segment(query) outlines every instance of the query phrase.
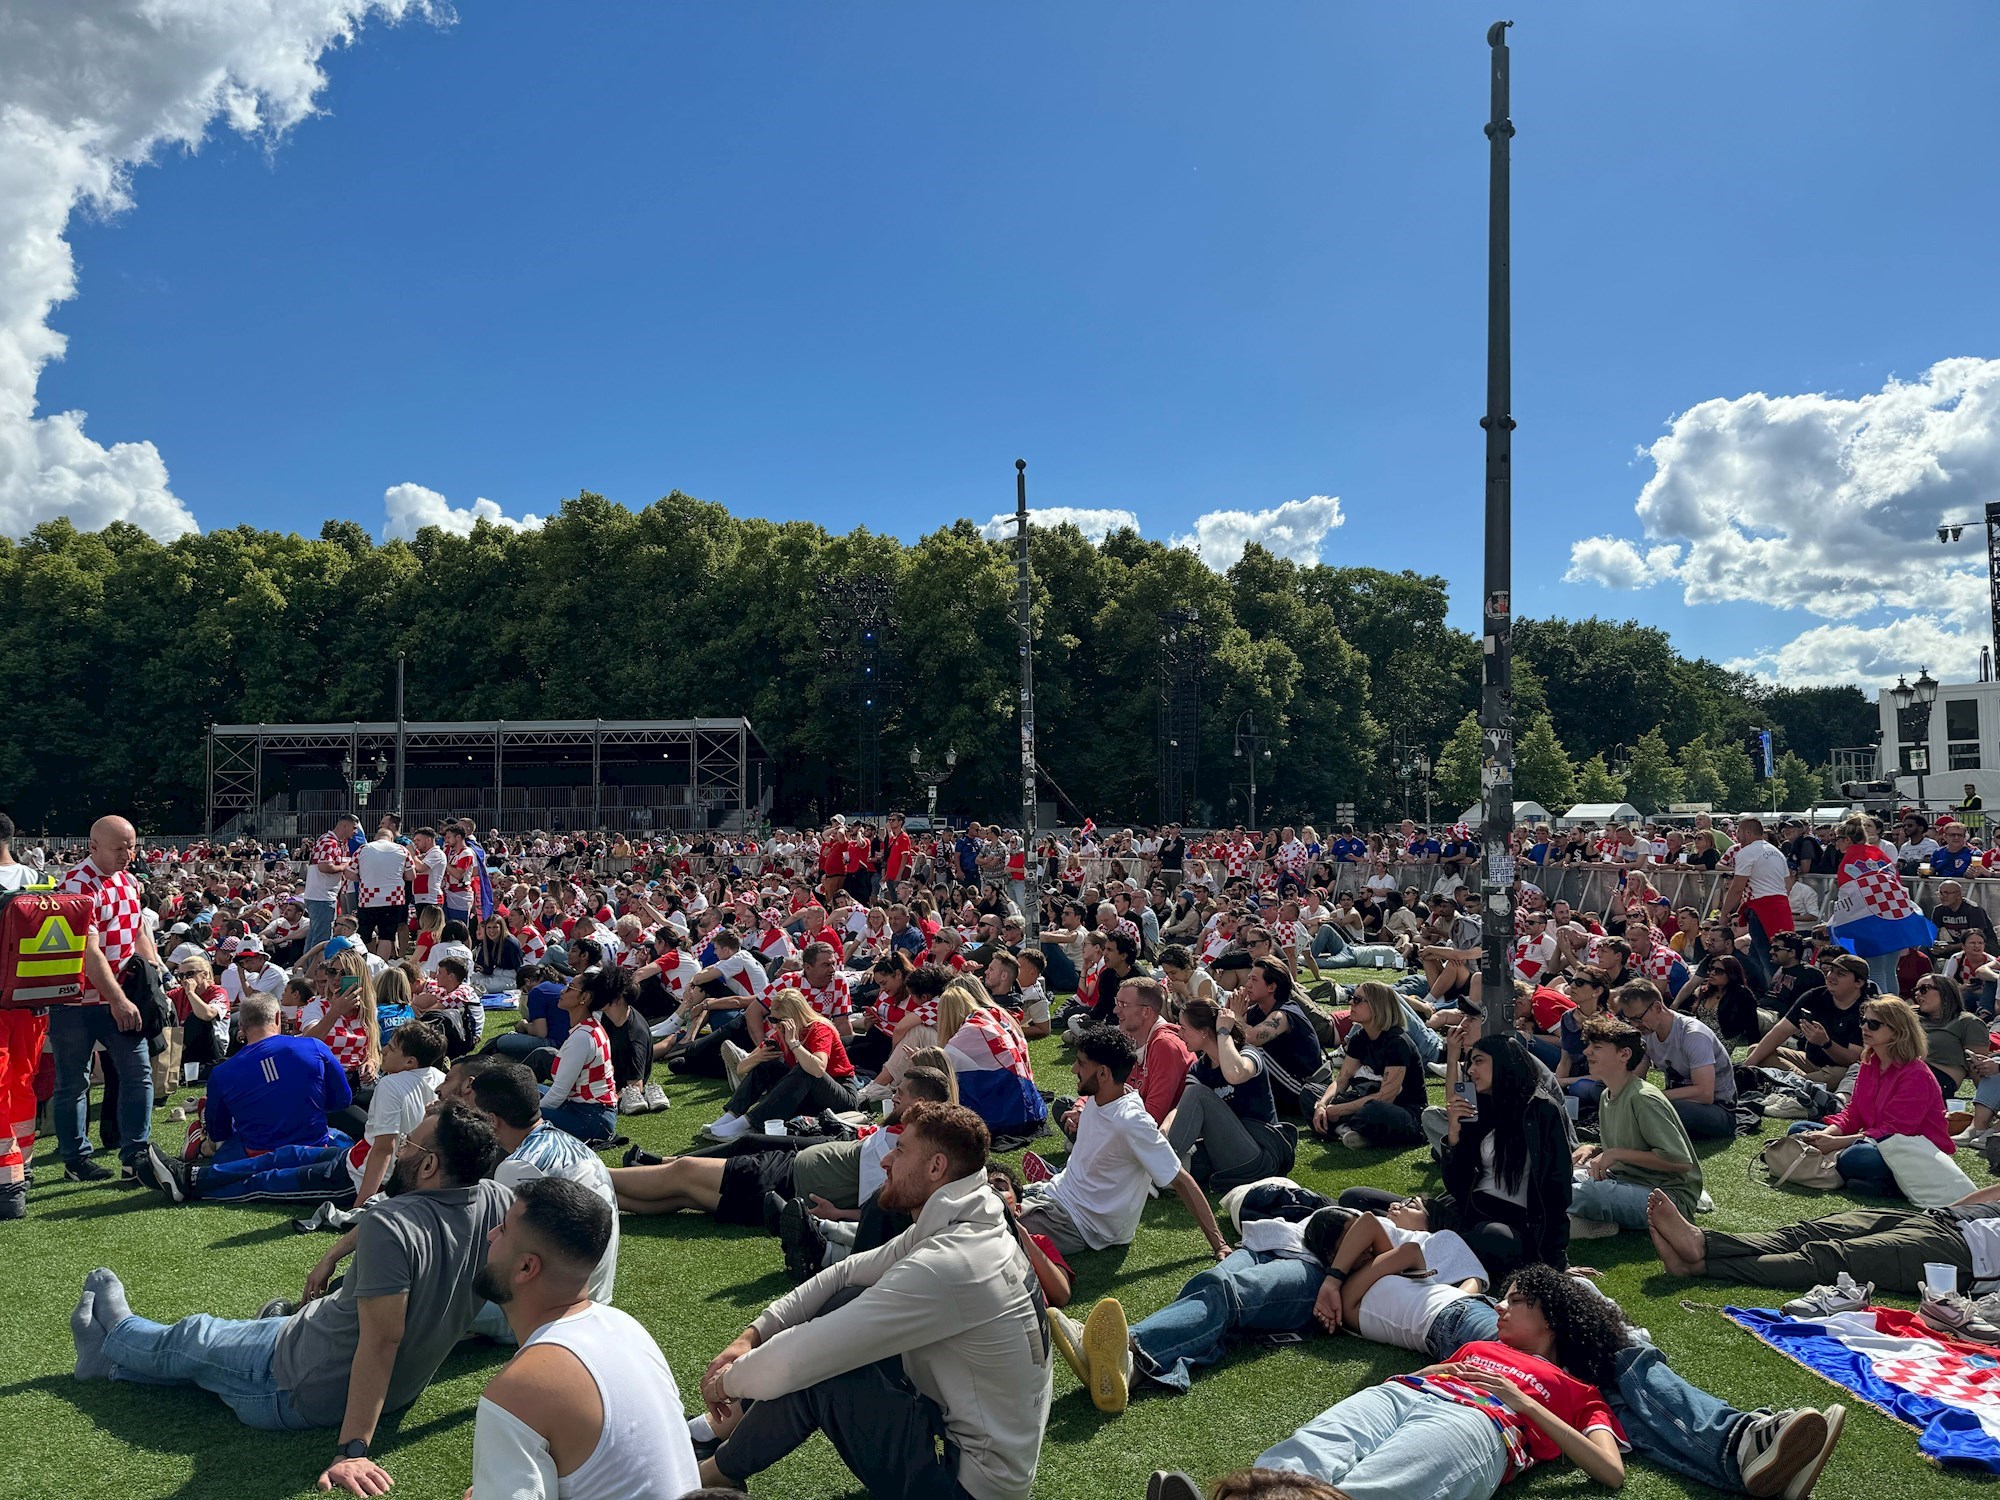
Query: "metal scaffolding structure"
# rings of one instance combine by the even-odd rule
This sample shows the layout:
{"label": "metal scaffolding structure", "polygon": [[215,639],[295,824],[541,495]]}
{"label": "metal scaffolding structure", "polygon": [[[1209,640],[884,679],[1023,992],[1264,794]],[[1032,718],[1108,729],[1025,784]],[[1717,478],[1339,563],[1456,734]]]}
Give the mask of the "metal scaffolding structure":
{"label": "metal scaffolding structure", "polygon": [[[754,813],[750,765],[766,756],[747,718],[689,720],[405,721],[399,738],[397,721],[213,725],[208,733],[206,833],[297,836],[300,817],[344,805],[361,812],[401,811],[421,821],[433,812],[461,814],[508,833],[561,826],[603,828],[610,813],[616,825],[698,832],[740,823]],[[304,767],[335,768],[340,775],[333,791],[292,791],[289,772]],[[363,781],[364,795],[352,796],[355,778],[406,758],[412,785],[384,781]],[[606,765],[632,767],[635,773],[606,784]],[[589,755],[588,782],[565,778],[564,772],[580,775],[583,752]],[[541,770],[508,784],[509,766]]]}

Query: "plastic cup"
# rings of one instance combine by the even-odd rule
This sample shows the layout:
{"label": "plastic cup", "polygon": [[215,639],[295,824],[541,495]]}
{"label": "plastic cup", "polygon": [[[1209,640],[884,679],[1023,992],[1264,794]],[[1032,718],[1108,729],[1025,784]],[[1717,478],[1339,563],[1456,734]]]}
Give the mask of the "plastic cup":
{"label": "plastic cup", "polygon": [[1941,1296],[1955,1293],[1957,1288],[1957,1271],[1954,1265],[1946,1263],[1924,1263],[1924,1279],[1927,1290],[1934,1295]]}
{"label": "plastic cup", "polygon": [[886,1121],[894,1111],[894,1098],[884,1098],[880,1102],[882,1118]]}
{"label": "plastic cup", "polygon": [[783,1136],[787,1134],[785,1121],[781,1119],[768,1119],[763,1122],[763,1133],[768,1136]]}
{"label": "plastic cup", "polygon": [[1578,1095],[1565,1094],[1565,1107],[1572,1122],[1578,1121],[1580,1117],[1580,1110],[1581,1100]]}

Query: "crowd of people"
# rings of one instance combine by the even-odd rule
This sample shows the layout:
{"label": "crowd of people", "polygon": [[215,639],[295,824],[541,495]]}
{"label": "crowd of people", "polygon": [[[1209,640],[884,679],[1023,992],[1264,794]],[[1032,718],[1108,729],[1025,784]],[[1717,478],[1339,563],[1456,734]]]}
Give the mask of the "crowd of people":
{"label": "crowd of people", "polygon": [[[1587,1277],[1570,1273],[1574,1241],[1645,1233],[1669,1273],[1796,1288],[1810,1310],[1863,1305],[1873,1286],[1922,1296],[1921,1316],[1952,1336],[2000,1343],[2000,1303],[1922,1286],[1925,1261],[1959,1265],[1968,1294],[2000,1281],[2000,1189],[1933,1201],[1940,1162],[1999,1138],[1992,925],[1965,885],[1985,867],[1962,826],[1905,819],[1899,841],[1863,814],[1823,831],[1744,818],[1519,841],[1506,992],[1482,980],[1481,850],[1473,830],[1099,831],[1087,823],[1057,840],[980,826],[914,835],[898,817],[753,838],[527,837],[339,818],[305,846],[144,848],[125,819],[100,819],[83,850],[22,849],[0,819],[0,891],[44,885],[89,900],[83,1004],[0,1012],[0,1068],[14,1149],[0,1160],[0,1219],[26,1216],[42,1029],[55,1062],[51,1104],[64,1176],[108,1179],[89,1134],[88,1091],[101,1084],[98,1141],[162,1205],[261,1200],[298,1204],[300,1228],[338,1234],[296,1302],[277,1296],[257,1320],[147,1321],[108,1268],[90,1275],[72,1317],[77,1377],[201,1385],[254,1427],[338,1429],[325,1484],[374,1495],[390,1478],[371,1446],[382,1415],[410,1403],[459,1339],[478,1334],[516,1347],[478,1405],[470,1495],[661,1496],[736,1490],[820,1431],[872,1495],[1029,1495],[1060,1358],[1112,1415],[1140,1391],[1175,1394],[1246,1335],[1355,1336],[1411,1350],[1429,1363],[1335,1403],[1218,1486],[1225,1495],[1486,1495],[1534,1465],[1567,1461],[1615,1487],[1629,1452],[1728,1492],[1804,1497],[1838,1445],[1844,1410],[1739,1411],[1675,1372]],[[703,1370],[692,1416],[651,1333],[612,1306],[621,1216],[688,1213],[777,1238],[794,1283]],[[1697,1142],[1728,1139],[1776,1118],[1840,1190],[1884,1201],[1758,1236],[1694,1227],[1708,1203]],[[1117,1296],[1071,1315],[1075,1267],[1133,1243],[1149,1199],[1170,1192],[1216,1258],[1169,1303],[1132,1319]],[[1920,946],[1855,955],[1795,895],[1806,877],[1893,879],[1910,863],[1947,881]],[[1430,1156],[1440,1190],[1414,1197],[1357,1186],[1330,1203],[1288,1176],[1311,1143]],[[666,1108],[690,1079],[720,1080],[728,1095],[689,1153],[662,1159],[620,1139],[620,1118]],[[1614,899],[1591,911],[1543,895],[1540,871],[1571,860],[1618,866]],[[1721,875],[1714,909],[1673,908],[1655,883],[1673,865]],[[189,1129],[178,1150],[152,1139],[155,1105],[178,1099]],[[1030,1042],[1055,1037],[1068,1066],[1038,1080]],[[1335,986],[1322,974],[1367,958],[1380,978]],[[1188,1476],[1163,1468],[1154,1495],[1201,1494]]]}

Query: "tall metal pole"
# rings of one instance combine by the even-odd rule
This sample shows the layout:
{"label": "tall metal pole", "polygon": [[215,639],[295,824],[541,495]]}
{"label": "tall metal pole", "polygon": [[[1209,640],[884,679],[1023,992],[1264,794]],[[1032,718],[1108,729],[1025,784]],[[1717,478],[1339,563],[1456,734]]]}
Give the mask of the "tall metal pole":
{"label": "tall metal pole", "polygon": [[394,805],[399,816],[407,818],[407,801],[405,780],[406,764],[406,731],[404,691],[405,683],[405,653],[399,650],[397,668],[396,713],[397,737],[396,762],[396,793]]}
{"label": "tall metal pole", "polygon": [[1490,145],[1489,250],[1489,330],[1485,462],[1485,573],[1483,608],[1482,765],[1483,835],[1482,997],[1488,1032],[1506,1034],[1513,1030],[1512,973],[1514,859],[1512,855],[1514,737],[1511,644],[1511,414],[1510,231],[1510,147],[1515,127],[1510,119],[1508,21],[1495,22],[1486,34],[1491,53],[1491,109],[1486,131]]}
{"label": "tall metal pole", "polygon": [[1028,877],[1028,899],[1022,903],[1026,942],[1033,943],[1038,940],[1040,876],[1036,873],[1037,815],[1037,789],[1032,654],[1032,591],[1029,548],[1029,519],[1025,487],[1025,459],[1017,460],[1017,529],[1018,619],[1020,670],[1020,708],[1021,798],[1025,867]]}

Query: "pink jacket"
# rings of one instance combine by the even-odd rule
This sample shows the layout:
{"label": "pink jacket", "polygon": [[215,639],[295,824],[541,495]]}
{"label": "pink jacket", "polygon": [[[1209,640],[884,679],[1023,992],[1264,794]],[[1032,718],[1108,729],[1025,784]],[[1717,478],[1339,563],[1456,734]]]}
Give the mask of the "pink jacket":
{"label": "pink jacket", "polygon": [[1946,1128],[1946,1115],[1941,1089],[1924,1058],[1884,1068],[1872,1054],[1863,1058],[1853,1096],[1847,1107],[1826,1120],[1826,1129],[1835,1134],[1860,1133],[1875,1141],[1890,1135],[1915,1135],[1927,1139],[1948,1155],[1955,1153],[1955,1143]]}

